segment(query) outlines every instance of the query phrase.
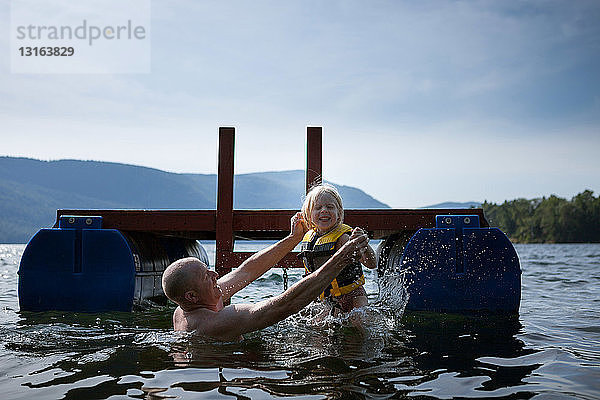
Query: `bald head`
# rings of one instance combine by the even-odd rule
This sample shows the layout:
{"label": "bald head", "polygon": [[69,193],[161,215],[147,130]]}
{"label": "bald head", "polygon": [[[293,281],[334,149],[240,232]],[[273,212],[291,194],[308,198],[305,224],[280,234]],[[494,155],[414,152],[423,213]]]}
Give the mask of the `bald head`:
{"label": "bald head", "polygon": [[198,273],[199,269],[206,269],[206,265],[198,259],[194,257],[189,257],[187,258],[179,259],[167,267],[163,274],[162,281],[163,290],[166,296],[173,301],[181,305],[185,300],[184,296],[187,291],[195,289],[195,278]]}

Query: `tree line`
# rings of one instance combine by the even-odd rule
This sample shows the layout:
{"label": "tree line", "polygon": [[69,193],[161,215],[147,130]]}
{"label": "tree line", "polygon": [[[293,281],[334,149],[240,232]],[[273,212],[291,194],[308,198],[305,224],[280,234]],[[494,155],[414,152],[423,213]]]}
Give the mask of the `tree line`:
{"label": "tree line", "polygon": [[500,228],[513,242],[522,243],[577,243],[600,242],[600,196],[595,197],[592,190],[586,190],[568,200],[554,196],[532,199],[518,199],[507,201],[499,205],[485,201],[482,206],[487,219],[491,226]]}

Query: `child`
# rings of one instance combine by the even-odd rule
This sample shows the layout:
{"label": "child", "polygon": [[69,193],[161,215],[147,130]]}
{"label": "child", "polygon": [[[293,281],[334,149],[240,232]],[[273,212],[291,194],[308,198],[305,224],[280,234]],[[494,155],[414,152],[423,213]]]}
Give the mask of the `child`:
{"label": "child", "polygon": [[[313,272],[326,262],[341,246],[349,240],[352,228],[342,223],[344,214],[342,200],[336,188],[329,185],[319,185],[312,188],[307,195],[302,207],[302,215],[308,226],[309,230],[305,235],[301,243],[301,251],[299,255],[303,261],[307,273]],[[330,300],[334,307],[346,312],[358,307],[368,304],[366,293],[363,287],[365,280],[362,269],[361,263],[371,269],[376,267],[375,253],[368,245],[361,257],[360,262],[347,265],[332,282],[330,286],[321,294],[320,298]]]}

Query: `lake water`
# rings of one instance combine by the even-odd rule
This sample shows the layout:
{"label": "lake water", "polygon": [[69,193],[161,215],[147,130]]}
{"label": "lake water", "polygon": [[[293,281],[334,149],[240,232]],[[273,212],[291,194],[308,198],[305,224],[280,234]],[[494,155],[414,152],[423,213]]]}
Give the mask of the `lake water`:
{"label": "lake water", "polygon": [[[353,316],[316,323],[309,317],[315,307],[265,330],[248,335],[239,343],[213,343],[171,332],[171,307],[154,307],[129,313],[84,314],[55,312],[43,313],[19,313],[17,290],[17,270],[24,245],[0,245],[0,398],[13,399],[159,399],[163,398],[194,399],[236,398],[265,399],[295,396],[303,399],[492,398],[563,398],[600,399],[600,244],[559,245],[516,245],[523,269],[520,315],[513,317],[468,317],[420,313],[401,313],[401,306],[395,309],[378,304],[378,288],[374,273],[367,271],[367,291],[372,305]],[[281,269],[269,271],[261,280],[234,297],[233,302],[256,301],[281,292],[283,288]],[[364,330],[357,329],[351,321],[361,318]],[[290,273],[290,283],[299,277],[300,270]],[[214,244],[206,247],[214,261]]]}

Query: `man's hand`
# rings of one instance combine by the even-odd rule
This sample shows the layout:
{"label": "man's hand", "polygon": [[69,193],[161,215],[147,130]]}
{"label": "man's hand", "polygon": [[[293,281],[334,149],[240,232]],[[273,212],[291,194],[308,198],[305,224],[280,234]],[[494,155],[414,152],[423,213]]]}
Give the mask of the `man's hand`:
{"label": "man's hand", "polygon": [[291,236],[299,239],[299,242],[303,238],[305,234],[308,230],[307,224],[303,217],[301,212],[297,212],[291,219]]}
{"label": "man's hand", "polygon": [[357,227],[353,229],[349,239],[339,250],[340,254],[343,258],[345,262],[349,263],[358,262],[361,258],[364,253],[368,250],[369,242],[368,236],[364,232],[363,230]]}
{"label": "man's hand", "polygon": [[[360,249],[360,262],[368,268],[373,269],[377,267],[376,260],[376,256],[372,248],[368,245],[367,241],[367,246]],[[367,235],[361,228],[355,228],[352,233],[351,238],[356,237],[360,235]],[[367,239],[368,241],[368,236]]]}
{"label": "man's hand", "polygon": [[357,237],[364,234],[366,233],[359,227],[355,227],[351,233],[350,239]]}

